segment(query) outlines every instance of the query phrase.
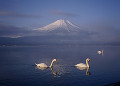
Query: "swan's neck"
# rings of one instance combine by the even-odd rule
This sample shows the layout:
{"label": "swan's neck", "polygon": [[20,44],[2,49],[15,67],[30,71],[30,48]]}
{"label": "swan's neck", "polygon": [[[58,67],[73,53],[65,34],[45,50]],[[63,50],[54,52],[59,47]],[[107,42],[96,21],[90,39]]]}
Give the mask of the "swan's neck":
{"label": "swan's neck", "polygon": [[54,62],[54,59],[51,63],[52,64],[48,67],[52,67]]}
{"label": "swan's neck", "polygon": [[103,49],[102,51],[102,56],[103,54]]}
{"label": "swan's neck", "polygon": [[86,64],[89,69],[89,65],[87,60],[86,59]]}

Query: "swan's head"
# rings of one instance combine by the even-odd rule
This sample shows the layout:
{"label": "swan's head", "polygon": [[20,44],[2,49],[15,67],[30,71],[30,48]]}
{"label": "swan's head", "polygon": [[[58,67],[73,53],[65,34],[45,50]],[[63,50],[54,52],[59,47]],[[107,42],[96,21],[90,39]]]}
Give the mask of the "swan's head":
{"label": "swan's head", "polygon": [[57,60],[55,59],[52,60],[57,62]]}
{"label": "swan's head", "polygon": [[88,58],[85,60],[89,62],[91,60]]}
{"label": "swan's head", "polygon": [[101,54],[102,52],[103,51],[98,51],[98,54]]}

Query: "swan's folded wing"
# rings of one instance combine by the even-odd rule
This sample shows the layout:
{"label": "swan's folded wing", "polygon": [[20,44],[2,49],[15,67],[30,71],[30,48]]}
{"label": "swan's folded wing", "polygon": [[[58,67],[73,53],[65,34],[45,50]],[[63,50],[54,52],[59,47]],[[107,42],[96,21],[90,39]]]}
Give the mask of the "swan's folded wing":
{"label": "swan's folded wing", "polygon": [[37,66],[42,67],[49,67],[44,63],[39,63],[41,64],[37,64]]}
{"label": "swan's folded wing", "polygon": [[81,63],[76,65],[75,65],[78,69],[82,70],[86,69],[86,64]]}
{"label": "swan's folded wing", "polygon": [[36,66],[37,70],[38,69],[44,70],[48,68],[46,67],[42,67]]}
{"label": "swan's folded wing", "polygon": [[86,67],[86,64],[81,63],[76,65],[74,66],[85,67]]}

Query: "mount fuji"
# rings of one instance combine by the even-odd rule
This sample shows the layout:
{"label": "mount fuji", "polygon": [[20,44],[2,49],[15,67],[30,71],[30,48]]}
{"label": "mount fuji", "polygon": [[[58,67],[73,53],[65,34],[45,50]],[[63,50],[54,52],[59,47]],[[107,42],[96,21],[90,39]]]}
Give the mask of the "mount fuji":
{"label": "mount fuji", "polygon": [[[28,45],[28,44],[32,45],[47,44],[75,44],[79,43],[84,44],[91,43],[92,41],[92,35],[94,38],[93,34],[94,36],[94,33],[88,33],[90,32],[86,30],[82,28],[81,28],[76,25],[72,23],[68,20],[66,20],[60,19],[52,23],[40,28],[34,29],[30,32],[27,34],[25,34],[25,35],[18,38],[9,38],[9,42],[7,38],[4,38],[5,42],[4,40],[3,44],[17,44],[15,45],[19,44],[18,45],[22,44],[26,45],[24,44]],[[0,39],[3,40],[3,38]]]}
{"label": "mount fuji", "polygon": [[77,26],[72,23],[68,20],[67,20],[60,19],[56,21],[43,27],[35,29],[33,30],[36,31],[49,32],[75,32],[80,31],[80,27]]}
{"label": "mount fuji", "polygon": [[90,29],[83,28],[79,27],[76,25],[72,23],[68,20],[67,20],[60,19],[56,21],[43,27],[34,29],[30,31],[29,32],[24,34],[17,38],[10,38],[4,37],[0,37],[0,42],[1,40],[0,46],[3,45],[33,45],[50,44],[100,44],[105,43],[103,44],[108,43],[104,41],[106,40],[101,41],[102,37],[100,40],[99,36],[100,37],[99,33],[94,31],[90,31]]}

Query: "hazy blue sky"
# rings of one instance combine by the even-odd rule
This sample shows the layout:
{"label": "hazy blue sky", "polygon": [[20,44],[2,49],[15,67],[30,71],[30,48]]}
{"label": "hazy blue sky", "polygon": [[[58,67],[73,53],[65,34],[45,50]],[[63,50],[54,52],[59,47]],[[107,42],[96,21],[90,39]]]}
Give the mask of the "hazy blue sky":
{"label": "hazy blue sky", "polygon": [[35,28],[41,27],[45,25],[49,24],[57,20],[58,19],[67,19],[79,26],[84,27],[89,30],[93,31],[97,31],[102,33],[110,39],[110,37],[115,37],[112,39],[117,40],[119,40],[120,28],[120,0],[0,0],[0,36],[13,34],[22,34],[22,33]]}

